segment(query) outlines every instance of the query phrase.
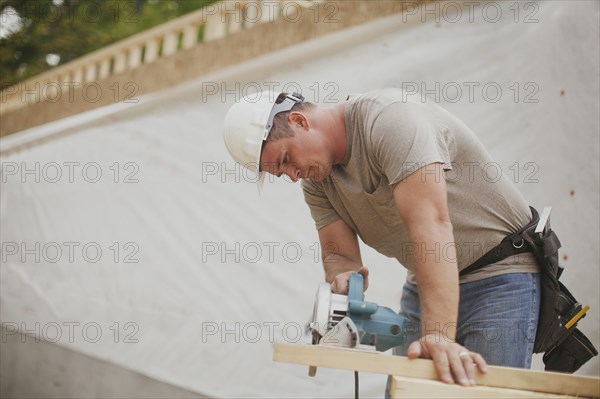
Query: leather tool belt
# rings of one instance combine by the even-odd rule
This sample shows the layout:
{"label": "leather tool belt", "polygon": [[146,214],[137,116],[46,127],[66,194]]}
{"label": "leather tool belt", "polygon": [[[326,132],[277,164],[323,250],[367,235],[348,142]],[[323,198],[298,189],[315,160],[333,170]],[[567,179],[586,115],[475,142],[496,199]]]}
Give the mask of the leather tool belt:
{"label": "leather tool belt", "polygon": [[534,346],[534,353],[544,353],[543,360],[546,370],[573,373],[590,359],[598,354],[597,350],[585,335],[576,327],[579,320],[584,317],[588,307],[583,307],[559,280],[563,270],[558,261],[558,250],[561,245],[559,240],[554,231],[547,226],[539,233],[535,232],[540,219],[538,212],[531,206],[532,221],[518,231],[505,237],[500,244],[493,248],[472,264],[460,272],[461,276],[468,274],[513,255],[529,252],[533,253],[537,262],[541,267],[541,302],[536,336]]}

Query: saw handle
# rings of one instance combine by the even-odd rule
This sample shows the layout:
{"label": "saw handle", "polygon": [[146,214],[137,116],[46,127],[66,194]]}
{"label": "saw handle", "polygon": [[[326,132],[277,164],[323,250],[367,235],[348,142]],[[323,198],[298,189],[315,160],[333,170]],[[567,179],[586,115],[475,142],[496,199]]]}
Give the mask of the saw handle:
{"label": "saw handle", "polygon": [[363,292],[363,276],[359,273],[352,273],[349,278],[348,301],[348,311],[351,313],[357,313],[365,315],[373,314],[378,310],[378,305],[372,302],[365,302]]}
{"label": "saw handle", "polygon": [[363,288],[363,278],[362,274],[356,272],[350,274],[349,280],[348,297],[349,300],[355,300],[362,301],[364,297]]}

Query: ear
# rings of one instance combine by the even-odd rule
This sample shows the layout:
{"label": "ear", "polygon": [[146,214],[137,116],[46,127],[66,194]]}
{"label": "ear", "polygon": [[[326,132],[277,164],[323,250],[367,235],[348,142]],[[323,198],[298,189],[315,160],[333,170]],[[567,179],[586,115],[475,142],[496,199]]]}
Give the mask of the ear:
{"label": "ear", "polygon": [[310,128],[309,122],[305,115],[299,112],[295,111],[291,111],[288,116],[288,121],[293,125],[304,129],[307,130]]}

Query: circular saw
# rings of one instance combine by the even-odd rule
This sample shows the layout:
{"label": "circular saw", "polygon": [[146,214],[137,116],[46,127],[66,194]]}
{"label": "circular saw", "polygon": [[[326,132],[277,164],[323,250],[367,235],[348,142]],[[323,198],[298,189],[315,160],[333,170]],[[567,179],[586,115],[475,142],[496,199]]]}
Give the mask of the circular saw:
{"label": "circular saw", "polygon": [[364,301],[363,294],[363,275],[353,272],[350,276],[348,295],[341,295],[332,293],[330,283],[321,283],[318,288],[316,296],[312,320],[309,326],[312,336],[312,343],[316,345],[324,345],[371,350],[384,351],[404,343],[404,329],[405,319],[390,308],[381,307],[374,303]]}

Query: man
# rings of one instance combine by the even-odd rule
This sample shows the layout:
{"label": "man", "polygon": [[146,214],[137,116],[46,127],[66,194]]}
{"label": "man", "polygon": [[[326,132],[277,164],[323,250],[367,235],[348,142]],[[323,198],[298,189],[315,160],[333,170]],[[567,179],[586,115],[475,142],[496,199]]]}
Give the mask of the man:
{"label": "man", "polygon": [[487,364],[530,368],[540,300],[539,269],[530,253],[511,255],[459,278],[459,273],[512,233],[529,223],[532,218],[530,209],[513,184],[495,168],[495,173],[488,173],[494,163],[473,132],[458,119],[435,104],[407,101],[399,89],[384,89],[348,98],[346,102],[330,108],[320,108],[303,100],[302,96],[265,92],[246,97],[232,107],[225,118],[224,137],[227,148],[236,161],[260,174],[287,175],[294,182],[301,179],[305,198],[317,226],[326,278],[335,293],[346,293],[350,273],[359,270],[368,286],[368,269],[362,265],[357,236],[383,255],[396,258],[408,271],[401,302],[401,312],[408,320],[406,346],[397,351],[411,358],[432,358],[442,382],[474,385],[474,364],[483,372]]}

